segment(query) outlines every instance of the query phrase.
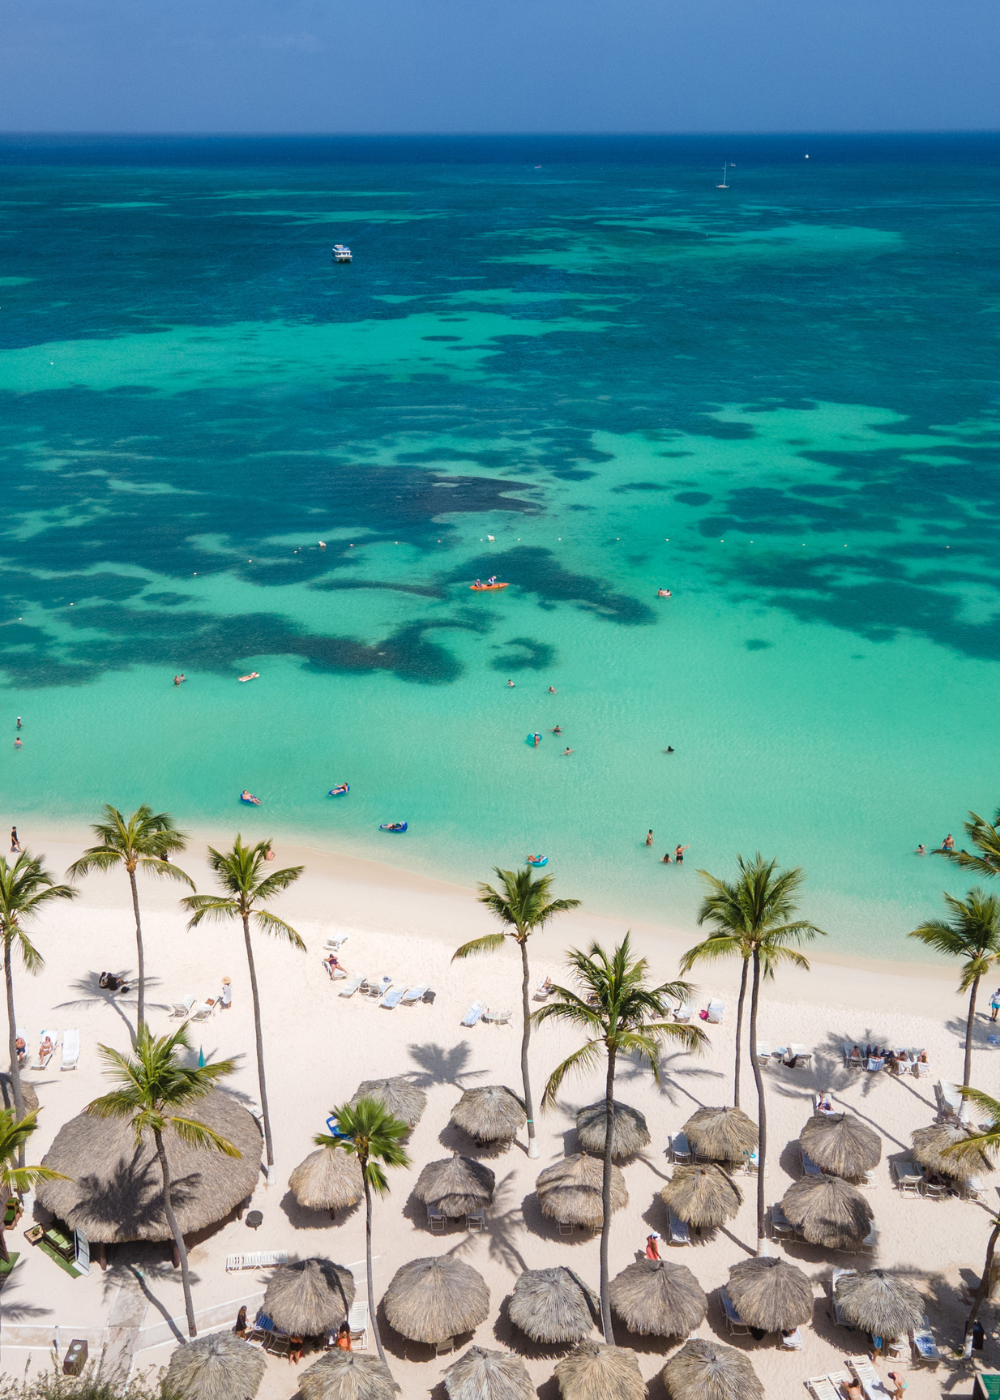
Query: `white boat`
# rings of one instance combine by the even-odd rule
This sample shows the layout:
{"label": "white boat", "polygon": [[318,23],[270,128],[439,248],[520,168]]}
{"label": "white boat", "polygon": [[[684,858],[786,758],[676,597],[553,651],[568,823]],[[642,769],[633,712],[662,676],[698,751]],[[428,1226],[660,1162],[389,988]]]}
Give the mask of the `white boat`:
{"label": "white boat", "polygon": [[338,263],[350,263],[352,260],[352,254],[350,248],[345,245],[339,243],[333,246],[332,251],[333,260]]}
{"label": "white boat", "polygon": [[722,183],[718,184],[716,188],[723,189],[728,189],[729,185],[727,182],[727,176],[728,162],[723,165]]}

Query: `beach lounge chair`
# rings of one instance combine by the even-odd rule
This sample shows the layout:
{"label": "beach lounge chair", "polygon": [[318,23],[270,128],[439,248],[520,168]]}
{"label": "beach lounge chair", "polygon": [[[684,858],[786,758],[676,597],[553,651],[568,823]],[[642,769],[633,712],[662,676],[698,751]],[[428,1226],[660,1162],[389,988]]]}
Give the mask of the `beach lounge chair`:
{"label": "beach lounge chair", "polygon": [[911,1057],[913,1061],[913,1072],[916,1077],[927,1077],[931,1071],[931,1066],[928,1062],[920,1060],[919,1056],[924,1053],[923,1049],[917,1049],[915,1048],[911,1050]]}
{"label": "beach lounge chair", "polygon": [[877,1227],[873,1224],[871,1229],[862,1242],[861,1247],[861,1252],[873,1256],[877,1254],[879,1242],[879,1233]]}
{"label": "beach lounge chair", "polygon": [[957,1085],[949,1081],[939,1080],[935,1086],[935,1093],[938,1105],[939,1116],[945,1120],[958,1121],[964,1100]]}
{"label": "beach lounge chair", "polygon": [[509,1024],[512,1015],[512,1011],[508,1009],[497,1011],[488,1008],[483,1015],[483,1020],[496,1025]]}
{"label": "beach lounge chair", "polygon": [[706,1020],[711,1024],[718,1024],[723,1021],[725,1006],[724,1000],[718,999],[711,999],[708,1004]]}
{"label": "beach lounge chair", "polygon": [[855,1274],[857,1270],[841,1268],[836,1268],[832,1271],[831,1282],[831,1306],[834,1318],[837,1325],[853,1330],[853,1325],[846,1321],[837,1298],[837,1284],[841,1278]]}
{"label": "beach lounge chair", "polygon": [[191,1008],[197,1000],[196,996],[191,995],[184,998],[181,1002],[172,1004],[170,1014],[170,1018],[175,1019],[187,1019],[190,1013]]}
{"label": "beach lounge chair", "polygon": [[190,1009],[190,1019],[197,1022],[206,1021],[211,1015],[214,1007],[206,1003],[198,1002],[194,1002]]}
{"label": "beach lounge chair", "polygon": [[771,1055],[771,1049],[769,1043],[758,1040],[756,1047],[756,1053],[758,1062],[762,1069],[768,1066]]}
{"label": "beach lounge chair", "polygon": [[723,1306],[727,1329],[730,1335],[749,1335],[749,1327],[740,1316],[735,1307],[726,1288],[722,1285],[719,1289],[719,1296]]}
{"label": "beach lounge chair", "polygon": [[845,1047],[846,1052],[846,1062],[849,1069],[861,1071],[864,1067],[864,1061],[863,1054],[858,1046]]}
{"label": "beach lounge chair", "polygon": [[339,935],[326,940],[324,945],[325,949],[336,954],[349,939],[349,934]]}
{"label": "beach lounge chair", "polygon": [[847,1362],[860,1383],[867,1400],[882,1400],[886,1393],[879,1376],[871,1362],[867,1357],[848,1357]]}
{"label": "beach lounge chair", "polygon": [[979,1201],[983,1199],[984,1183],[980,1177],[972,1176],[965,1179],[961,1184],[961,1194],[964,1199],[969,1199]]}
{"label": "beach lounge chair", "polygon": [[440,1233],[445,1230],[447,1222],[447,1217],[439,1210],[428,1204],[427,1211],[427,1218],[429,1227],[432,1232]]}
{"label": "beach lounge chair", "polygon": [[788,1238],[794,1236],[794,1227],[785,1215],[780,1205],[776,1203],[770,1207],[770,1216],[772,1236],[778,1238]]}
{"label": "beach lounge chair", "polygon": [[679,1132],[671,1136],[670,1140],[671,1158],[673,1162],[686,1164],[691,1162],[692,1155],[690,1145],[685,1133]]}
{"label": "beach lounge chair", "polygon": [[923,1179],[922,1173],[911,1160],[901,1161],[897,1159],[892,1162],[892,1172],[895,1183],[900,1192],[918,1195]]}
{"label": "beach lounge chair", "polygon": [[784,1060],[786,1066],[796,1069],[811,1068],[812,1052],[807,1051],[805,1045],[792,1044],[789,1048]]}
{"label": "beach lounge chair", "polygon": [[476,1025],[482,1016],[484,1008],[480,1002],[474,1001],[460,1024],[464,1027],[470,1028]]}
{"label": "beach lounge chair", "polygon": [[755,1147],[752,1151],[743,1153],[743,1166],[745,1174],[749,1176],[758,1174],[759,1168],[759,1149]]}
{"label": "beach lounge chair", "polygon": [[362,994],[367,996],[376,1001],[380,1000],[393,985],[393,978],[387,974],[383,974],[374,979],[366,979],[361,988]]}
{"label": "beach lounge chair", "polygon": [[227,1256],[226,1265],[226,1272],[275,1267],[288,1262],[288,1255],[286,1251],[266,1251],[247,1254],[236,1254]]}
{"label": "beach lounge chair", "polygon": [[347,981],[344,986],[339,991],[339,996],[348,998],[354,995],[362,985],[364,981],[363,977],[355,977]]}
{"label": "beach lounge chair", "polygon": [[365,1299],[353,1303],[350,1308],[348,1316],[348,1322],[351,1336],[352,1350],[368,1350],[368,1303]]}
{"label": "beach lounge chair", "polygon": [[59,1042],[59,1034],[57,1030],[43,1030],[40,1035],[40,1046],[47,1038],[51,1043],[52,1048],[43,1056],[40,1048],[30,1066],[30,1070],[44,1070],[48,1065]]}
{"label": "beach lounge chair", "polygon": [[78,1064],[80,1052],[80,1038],[78,1029],[68,1029],[63,1032],[62,1047],[61,1071],[76,1070]]}
{"label": "beach lounge chair", "polygon": [[428,984],[420,984],[410,988],[402,995],[402,1002],[405,1004],[412,1004],[423,1000],[427,993],[430,989]]}
{"label": "beach lounge chair", "polygon": [[393,988],[386,992],[382,997],[379,1003],[380,1007],[387,1009],[394,1009],[402,999],[404,994],[404,988]]}
{"label": "beach lounge chair", "polygon": [[674,1246],[690,1245],[691,1241],[689,1228],[687,1223],[679,1219],[668,1206],[669,1245]]}
{"label": "beach lounge chair", "polygon": [[919,1327],[913,1330],[911,1337],[915,1361],[936,1364],[942,1357],[931,1331],[928,1318],[926,1314],[922,1318]]}
{"label": "beach lounge chair", "polygon": [[802,1350],[804,1345],[804,1341],[799,1327],[796,1327],[792,1332],[781,1332],[780,1346],[784,1349],[794,1351]]}
{"label": "beach lounge chair", "polygon": [[687,1002],[681,1002],[673,1013],[675,1022],[682,1023],[686,1023],[690,1021],[692,1013],[692,1008]]}
{"label": "beach lounge chair", "polygon": [[559,1221],[557,1224],[557,1234],[561,1237],[568,1237],[573,1235],[575,1231],[575,1226],[571,1223]]}
{"label": "beach lounge chair", "polygon": [[805,1383],[816,1400],[841,1400],[839,1389],[834,1384],[828,1375],[808,1378]]}
{"label": "beach lounge chair", "polygon": [[533,999],[542,1002],[546,1001],[551,994],[552,989],[551,985],[546,986],[546,982],[550,979],[547,973],[533,994]]}
{"label": "beach lounge chair", "polygon": [[485,1210],[466,1213],[466,1227],[467,1231],[477,1233],[485,1230]]}
{"label": "beach lounge chair", "polygon": [[799,1150],[802,1169],[804,1175],[810,1177],[818,1177],[823,1175],[821,1168],[810,1158],[800,1145]]}

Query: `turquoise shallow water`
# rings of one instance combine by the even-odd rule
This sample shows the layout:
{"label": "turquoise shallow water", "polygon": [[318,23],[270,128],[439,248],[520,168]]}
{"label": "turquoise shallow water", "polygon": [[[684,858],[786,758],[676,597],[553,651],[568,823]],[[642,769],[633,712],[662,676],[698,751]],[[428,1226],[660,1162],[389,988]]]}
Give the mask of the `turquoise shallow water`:
{"label": "turquoise shallow water", "polygon": [[[996,390],[1000,144],[994,139],[848,141],[802,140],[8,143],[1,148],[0,404],[6,505],[0,526],[0,808],[30,836],[32,814],[64,821],[145,798],[202,827],[288,834],[465,881],[543,849],[562,890],[621,916],[690,920],[698,898],[696,866],[723,872],[756,847],[809,871],[807,910],[832,933],[830,952],[909,957],[904,933],[957,884],[949,866],[911,853],[1000,802],[994,727],[1000,649]],[[503,594],[473,595],[467,583],[493,572],[511,581]],[[691,844],[682,870],[656,859],[679,842]],[[352,266],[332,266],[330,244],[352,244]],[[378,822],[407,818],[406,837],[381,835]],[[736,161],[726,192],[715,188],[724,155]],[[252,811],[236,801],[244,785],[264,800]],[[351,781],[349,798],[324,796],[338,780]],[[18,713],[25,748],[11,748]]]}

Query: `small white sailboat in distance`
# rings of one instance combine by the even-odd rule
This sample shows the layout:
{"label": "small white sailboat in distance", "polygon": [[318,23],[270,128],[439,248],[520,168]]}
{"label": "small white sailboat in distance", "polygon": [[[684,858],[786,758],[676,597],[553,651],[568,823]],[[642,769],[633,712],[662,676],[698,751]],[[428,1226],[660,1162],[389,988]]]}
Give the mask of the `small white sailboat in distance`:
{"label": "small white sailboat in distance", "polygon": [[727,189],[730,187],[727,181],[727,173],[729,162],[723,164],[723,178],[722,183],[718,184],[716,188],[723,189]]}

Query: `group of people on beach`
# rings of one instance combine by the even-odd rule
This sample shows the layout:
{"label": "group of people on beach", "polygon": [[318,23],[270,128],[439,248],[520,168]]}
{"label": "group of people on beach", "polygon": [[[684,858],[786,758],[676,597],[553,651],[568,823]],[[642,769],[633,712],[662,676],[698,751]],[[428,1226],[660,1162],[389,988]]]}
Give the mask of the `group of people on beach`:
{"label": "group of people on beach", "polygon": [[[689,849],[689,845],[678,844],[675,848],[672,857],[669,851],[661,858],[661,863],[681,865],[683,862],[685,850]],[[645,841],[645,847],[652,847],[654,843],[654,834],[652,829],[648,829]]]}

